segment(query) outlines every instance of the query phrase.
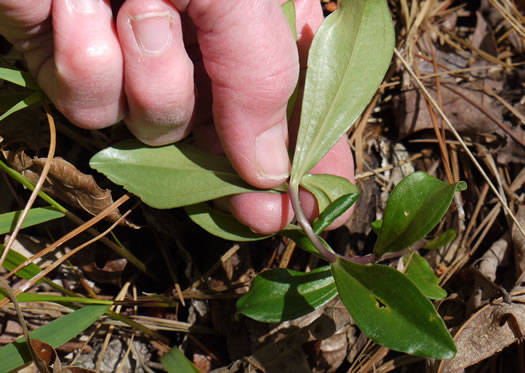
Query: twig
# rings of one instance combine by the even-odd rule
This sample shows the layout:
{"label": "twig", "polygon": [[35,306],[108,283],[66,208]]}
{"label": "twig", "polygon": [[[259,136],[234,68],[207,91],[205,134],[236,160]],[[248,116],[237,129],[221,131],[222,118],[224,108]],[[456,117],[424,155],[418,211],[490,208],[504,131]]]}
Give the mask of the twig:
{"label": "twig", "polygon": [[507,205],[505,204],[503,199],[494,185],[477,160],[454,127],[443,112],[439,107],[419,78],[415,74],[406,61],[396,49],[394,49],[394,53],[400,60],[420,88],[428,98],[445,122],[450,130],[461,144],[466,153],[487,182],[494,193],[505,210],[509,215],[518,228],[521,234],[525,237],[525,230]]}
{"label": "twig", "polygon": [[0,267],[2,267],[10,249],[14,242],[22,226],[22,225],[38,195],[38,194],[44,183],[48,174],[55,151],[56,143],[56,131],[53,117],[51,115],[47,105],[43,99],[42,101],[44,105],[49,126],[50,136],[50,141],[47,159],[44,165],[42,172],[34,189],[18,221],[0,258]]}

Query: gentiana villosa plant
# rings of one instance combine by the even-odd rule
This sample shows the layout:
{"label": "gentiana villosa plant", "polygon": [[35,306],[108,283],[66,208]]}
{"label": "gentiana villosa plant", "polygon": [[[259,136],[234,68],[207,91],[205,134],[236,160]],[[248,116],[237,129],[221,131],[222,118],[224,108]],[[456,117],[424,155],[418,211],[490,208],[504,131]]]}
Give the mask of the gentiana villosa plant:
{"label": "gentiana villosa plant", "polygon": [[[456,191],[465,190],[466,183],[446,184],[422,172],[411,174],[397,185],[387,203],[383,221],[374,225],[378,238],[372,255],[350,258],[337,254],[319,235],[325,228],[352,205],[358,197],[359,190],[347,180],[338,176],[308,174],[312,168],[346,132],[366,107],[384,77],[392,57],[394,44],[393,24],[385,0],[342,0],[337,10],[327,17],[317,32],[310,48],[297,143],[293,157],[291,176],[288,183],[267,193],[288,192],[299,225],[291,225],[278,234],[292,239],[303,249],[323,258],[329,264],[307,273],[283,269],[269,270],[257,276],[249,292],[237,301],[238,312],[262,322],[280,322],[304,315],[324,305],[338,295],[362,331],[375,342],[392,349],[416,355],[448,360],[456,354],[455,345],[442,320],[429,299],[441,299],[446,295],[426,261],[416,253],[405,250],[429,233],[446,212]],[[184,207],[191,219],[209,232],[229,240],[247,241],[265,238],[239,223],[233,216],[210,206],[207,201],[226,196],[255,190],[239,177],[226,158],[208,154],[187,144],[176,144],[155,148],[146,146],[135,140],[128,140],[99,152],[90,161],[91,166],[139,197],[148,205],[158,208]],[[311,223],[305,218],[298,196],[300,186],[311,192],[318,201],[320,216]],[[376,261],[404,255],[405,273]],[[293,2],[289,1],[283,7],[293,29],[295,24]]]}

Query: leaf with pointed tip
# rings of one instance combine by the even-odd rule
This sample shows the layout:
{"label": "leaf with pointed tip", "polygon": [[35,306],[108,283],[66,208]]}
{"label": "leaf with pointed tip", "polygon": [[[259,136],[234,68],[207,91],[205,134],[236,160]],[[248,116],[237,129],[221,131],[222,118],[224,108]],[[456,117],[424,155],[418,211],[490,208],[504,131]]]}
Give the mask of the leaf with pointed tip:
{"label": "leaf with pointed tip", "polygon": [[0,121],[4,120],[6,118],[10,115],[29,106],[41,101],[42,99],[40,92],[35,92],[30,95],[24,98],[10,108],[1,115],[0,116]]}
{"label": "leaf with pointed tip", "polygon": [[190,205],[226,196],[256,190],[244,182],[232,167],[226,157],[206,153],[186,144],[176,144],[159,147],[149,147],[136,140],[127,140],[97,153],[90,161],[90,166],[104,174],[111,180],[142,199],[147,204],[153,207],[164,209]]}
{"label": "leaf with pointed tip", "polygon": [[259,240],[272,236],[255,233],[246,226],[241,223],[232,215],[228,213],[211,207],[205,202],[193,205],[183,207],[191,220],[213,235],[220,237],[227,240],[242,242]]}
{"label": "leaf with pointed tip", "polygon": [[429,298],[439,300],[444,298],[447,296],[447,292],[439,286],[439,280],[434,273],[434,272],[426,260],[418,254],[414,252],[411,252],[404,255],[403,259],[406,266],[407,264],[405,273],[408,278],[411,279],[424,295]]}
{"label": "leaf with pointed tip", "polygon": [[364,265],[351,262],[338,258],[331,266],[333,274],[341,300],[362,332],[375,342],[391,349],[415,355],[440,359],[449,359],[455,356],[456,350],[454,342],[441,318],[430,301],[424,296],[414,283],[401,273],[393,268],[387,266],[370,264]]}
{"label": "leaf with pointed tip", "polygon": [[291,180],[291,185],[299,185],[303,176],[327,153],[346,132],[366,107],[383,79],[391,60],[394,46],[394,31],[391,16],[385,0],[341,0],[338,9],[326,18],[316,33],[309,51],[308,63],[303,98],[299,132],[293,162]]}
{"label": "leaf with pointed tip", "polygon": [[345,195],[359,193],[359,189],[347,179],[339,176],[327,174],[308,174],[303,177],[300,185],[314,195],[317,201],[320,213],[322,213],[328,205]]}
{"label": "leaf with pointed tip", "polygon": [[384,253],[401,251],[421,239],[437,225],[448,209],[456,191],[466,190],[466,183],[462,181],[454,184],[445,183],[423,172],[419,171],[411,174],[403,179],[395,188],[387,202],[382,225],[373,251],[379,259]]}
{"label": "leaf with pointed tip", "polygon": [[312,224],[312,228],[317,235],[321,232],[340,216],[346,212],[355,202],[359,196],[359,193],[350,193],[352,194],[347,194],[340,197],[326,207],[319,217],[314,220]]}
{"label": "leaf with pointed tip", "polygon": [[17,85],[28,88],[33,89],[38,89],[38,85],[36,83],[33,79],[30,73],[14,69],[4,68],[0,67],[0,79],[5,80]]}
{"label": "leaf with pointed tip", "polygon": [[237,311],[253,319],[263,322],[275,323],[295,319],[311,312],[327,303],[337,295],[335,284],[328,265],[314,270],[308,273],[304,273],[286,269],[273,269],[259,274],[255,279],[249,292],[239,299],[237,303]]}

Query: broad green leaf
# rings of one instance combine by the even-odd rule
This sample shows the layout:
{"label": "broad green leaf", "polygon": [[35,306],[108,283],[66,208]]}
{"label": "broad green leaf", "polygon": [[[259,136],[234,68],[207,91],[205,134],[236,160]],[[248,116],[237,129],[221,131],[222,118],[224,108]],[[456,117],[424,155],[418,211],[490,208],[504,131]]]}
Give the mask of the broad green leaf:
{"label": "broad green leaf", "polygon": [[359,193],[353,193],[351,194],[343,195],[326,207],[319,217],[315,219],[312,225],[313,230],[317,234],[321,232],[327,227],[336,219],[347,211],[355,202],[359,196]]}
{"label": "broad green leaf", "polygon": [[425,243],[424,248],[425,249],[429,250],[438,249],[443,247],[451,243],[455,239],[457,234],[455,230],[453,229],[449,229],[443,233],[438,237]]}
{"label": "broad green leaf", "polygon": [[325,209],[326,207],[339,198],[345,195],[352,194],[359,194],[359,189],[347,179],[339,176],[326,174],[308,174],[303,177],[301,181],[301,186],[303,187],[314,195],[317,201],[321,214]]}
{"label": "broad green leaf", "polygon": [[253,319],[263,322],[276,323],[297,318],[307,314],[329,302],[338,294],[328,265],[306,273],[299,272],[286,269],[273,269],[259,274],[254,280],[249,292],[239,299],[237,303],[237,311]]}
{"label": "broad green leaf", "polygon": [[[8,271],[13,271],[16,267],[27,259],[26,257],[16,251],[10,250],[7,255],[6,259],[3,264],[3,267]],[[42,271],[35,263],[30,263],[16,273],[18,277],[28,280],[32,278]],[[6,246],[0,245],[0,256],[4,251]]]}
{"label": "broad green leaf", "polygon": [[248,186],[233,169],[226,157],[219,156],[206,153],[186,144],[177,144],[159,147],[149,147],[136,140],[127,140],[99,152],[90,161],[90,166],[104,174],[111,180],[142,199],[147,204],[156,208],[172,208],[190,205],[226,196],[255,190]]}
{"label": "broad green leaf", "polygon": [[297,143],[293,161],[291,185],[299,185],[301,179],[336,143],[346,132],[366,107],[383,79],[391,60],[394,46],[394,31],[391,16],[385,0],[341,0],[338,9],[326,18],[315,34],[309,53],[300,124]]}
{"label": "broad green leaf", "polygon": [[[53,207],[44,207],[40,208],[34,208],[30,210],[27,216],[22,225],[22,228],[24,228],[35,225],[52,220],[63,217],[65,215]],[[20,215],[21,215],[22,211],[16,211],[14,212],[0,214],[0,234],[5,234],[11,232],[14,228]]]}
{"label": "broad green leaf", "polygon": [[38,86],[33,79],[31,75],[27,72],[17,70],[13,69],[4,68],[0,67],[0,79],[5,80],[17,85],[28,88],[33,89],[38,89]]}
{"label": "broad green leaf", "polygon": [[5,118],[14,113],[27,107],[36,103],[40,102],[42,98],[40,92],[34,92],[34,93],[28,96],[17,103],[8,110],[1,115],[0,116],[0,121],[4,120]]}
{"label": "broad green leaf", "polygon": [[260,240],[271,236],[256,233],[241,223],[232,215],[226,212],[215,209],[209,206],[206,202],[183,207],[191,220],[213,235],[220,237],[227,240],[242,242]]}
{"label": "broad green leaf", "polygon": [[419,170],[404,178],[395,188],[388,200],[385,210],[383,221],[379,235],[375,245],[374,252],[378,258],[388,252],[396,252],[404,249],[421,239],[435,227],[448,209],[456,191],[466,190],[466,183],[461,181],[454,184],[445,183]]}
{"label": "broad green leaf", "polygon": [[[290,224],[277,234],[286,237],[293,240],[299,247],[306,251],[318,256],[322,257],[317,250],[310,240],[301,228],[295,225]],[[331,251],[333,251],[323,238],[319,236],[320,241]]]}
{"label": "broad green leaf", "polygon": [[439,280],[426,260],[418,254],[414,252],[411,252],[404,255],[403,259],[406,266],[407,264],[405,273],[408,278],[414,282],[414,283],[425,296],[431,299],[441,300],[447,296],[447,292],[439,286]]}
{"label": "broad green leaf", "polygon": [[161,362],[165,369],[169,373],[201,373],[185,356],[179,349],[178,347],[172,347],[168,353],[164,355],[160,358]]}
{"label": "broad green leaf", "polygon": [[332,265],[332,271],[341,299],[362,332],[375,342],[391,349],[415,355],[440,359],[449,359],[455,356],[456,350],[454,342],[441,318],[430,301],[426,298],[412,281],[398,271],[388,266],[368,264],[364,265],[351,262],[338,258]]}
{"label": "broad green leaf", "polygon": [[[40,327],[30,333],[30,338],[40,340],[47,343],[56,348],[64,344],[82,332],[98,320],[101,315],[109,309],[109,306],[103,305],[90,305],[73,312]],[[23,338],[0,348],[0,372],[9,372],[23,365],[31,360],[31,358],[24,339]]]}

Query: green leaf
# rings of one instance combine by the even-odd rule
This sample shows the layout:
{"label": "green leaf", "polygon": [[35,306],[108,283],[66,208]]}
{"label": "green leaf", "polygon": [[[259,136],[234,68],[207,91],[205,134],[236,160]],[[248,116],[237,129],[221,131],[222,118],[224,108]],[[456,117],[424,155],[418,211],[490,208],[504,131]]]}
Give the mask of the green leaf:
{"label": "green leaf", "polygon": [[[11,271],[15,269],[18,265],[27,260],[27,258],[21,254],[15,251],[10,250],[7,255],[6,259],[3,264],[3,266],[7,271]],[[19,277],[28,280],[32,278],[42,271],[35,263],[30,263],[15,273]],[[6,246],[0,245],[0,256],[4,251]]]}
{"label": "green leaf", "polygon": [[4,68],[0,67],[0,79],[5,80],[17,85],[28,88],[33,89],[38,89],[38,86],[33,79],[31,75],[27,72],[12,69]]}
{"label": "green leaf", "polygon": [[[28,180],[22,174],[8,166],[4,162],[0,160],[0,169],[16,181],[23,185],[33,192],[35,186]],[[39,191],[38,196],[48,203],[53,207],[65,214],[67,210],[57,202],[48,195],[42,191]]]}
{"label": "green leaf", "polygon": [[[22,228],[24,228],[42,223],[59,218],[63,217],[65,214],[53,207],[43,207],[41,208],[34,208],[30,210],[27,216],[22,225]],[[0,234],[4,234],[12,232],[22,211],[17,211],[1,214],[0,215]]]}
{"label": "green leaf", "polygon": [[328,265],[306,273],[299,272],[286,269],[273,269],[259,274],[255,279],[248,293],[239,299],[237,303],[237,311],[253,319],[263,322],[276,323],[297,318],[307,314],[329,302],[338,294]]}
{"label": "green leaf", "polygon": [[328,226],[336,219],[347,211],[355,202],[359,196],[359,193],[354,193],[341,196],[328,206],[326,208],[320,215],[320,216],[313,221],[312,227],[315,233],[318,234],[324,230]]}
{"label": "green leaf", "polygon": [[325,210],[327,206],[334,202],[339,198],[345,195],[352,194],[359,194],[359,189],[347,179],[339,176],[326,174],[308,174],[303,177],[300,185],[313,194],[317,201],[320,213],[321,213]]}
{"label": "green leaf", "polygon": [[34,92],[34,93],[21,100],[0,116],[0,121],[4,120],[5,118],[14,113],[27,107],[36,103],[40,102],[42,98],[40,92]]}
{"label": "green leaf", "polygon": [[122,186],[130,192],[138,196],[147,204],[156,208],[169,208],[180,207],[239,193],[254,191],[252,187],[248,186],[233,169],[226,157],[206,153],[186,144],[177,144],[160,147],[149,147],[136,140],[128,140],[105,149],[95,155],[90,162],[90,166],[106,175],[110,180]]}
{"label": "green leaf", "polygon": [[371,223],[372,230],[377,234],[375,235],[379,235],[382,225],[383,221],[382,218]]}
{"label": "green leaf", "polygon": [[107,300],[90,298],[69,296],[62,296],[50,294],[28,293],[20,293],[16,298],[19,303],[34,302],[44,302],[67,303],[96,304],[99,305],[113,305],[113,300]]}
{"label": "green leaf", "polygon": [[[299,247],[308,252],[318,256],[322,257],[317,250],[310,240],[301,228],[297,226],[290,224],[277,234],[293,240]],[[323,238],[319,236],[320,241],[324,244],[325,247],[332,251],[330,247]]]}
{"label": "green leaf", "polygon": [[[91,305],[82,308],[76,311],[44,325],[30,333],[30,338],[40,340],[47,343],[56,348],[64,344],[82,332],[98,320],[101,315],[109,309],[109,306],[103,305]],[[31,360],[31,358],[24,339],[23,338],[0,348],[0,372],[9,372],[23,365]]]}
{"label": "green leaf", "polygon": [[296,14],[294,2],[293,0],[289,0],[282,4],[281,8],[283,11],[294,36],[295,40],[297,40],[296,21]]}
{"label": "green leaf", "polygon": [[391,61],[394,45],[394,31],[391,16],[385,0],[342,0],[339,4],[338,9],[326,18],[316,33],[309,51],[308,63],[297,144],[293,161],[291,180],[291,185],[299,185],[301,179],[336,143],[348,130],[365,108],[378,88]]}
{"label": "green leaf", "polygon": [[456,191],[466,190],[466,183],[461,181],[454,184],[445,183],[419,170],[404,178],[395,188],[387,202],[381,229],[373,251],[379,259],[386,252],[396,252],[404,249],[421,239],[435,227],[448,209]]}
{"label": "green leaf", "polygon": [[444,323],[430,301],[426,298],[412,281],[398,271],[388,266],[368,264],[364,265],[351,262],[338,258],[332,265],[332,271],[341,299],[362,332],[375,342],[391,349],[415,355],[440,359],[449,359],[455,356],[456,350],[453,339],[448,332]]}
{"label": "green leaf", "polygon": [[418,254],[414,252],[411,252],[404,255],[403,258],[405,265],[407,265],[405,273],[408,278],[414,282],[414,283],[425,296],[431,299],[441,300],[447,296],[447,292],[439,286],[439,280],[434,273],[428,262]]}
{"label": "green leaf", "polygon": [[177,347],[172,347],[169,352],[160,358],[161,362],[168,373],[201,373],[185,356]]}
{"label": "green leaf", "polygon": [[443,233],[438,237],[425,243],[424,248],[425,249],[429,250],[438,249],[447,245],[451,243],[455,239],[457,234],[455,230],[453,229],[449,229]]}
{"label": "green leaf", "polygon": [[191,220],[213,235],[220,237],[227,240],[242,242],[259,240],[272,236],[255,233],[246,226],[242,224],[232,215],[226,212],[215,209],[211,207],[206,203],[201,203],[183,207]]}
{"label": "green leaf", "polygon": [[[296,20],[296,16],[295,5],[293,0],[289,0],[284,3],[281,7],[287,19],[289,25],[291,29],[294,36],[294,40],[297,40]],[[298,85],[296,85],[294,91],[288,101],[287,106],[287,119],[289,122],[291,118],[294,111],[298,95]]]}

